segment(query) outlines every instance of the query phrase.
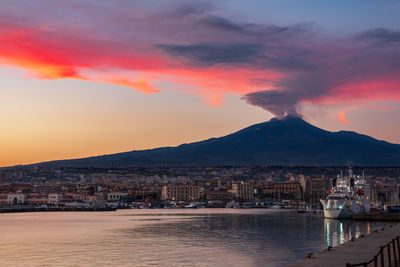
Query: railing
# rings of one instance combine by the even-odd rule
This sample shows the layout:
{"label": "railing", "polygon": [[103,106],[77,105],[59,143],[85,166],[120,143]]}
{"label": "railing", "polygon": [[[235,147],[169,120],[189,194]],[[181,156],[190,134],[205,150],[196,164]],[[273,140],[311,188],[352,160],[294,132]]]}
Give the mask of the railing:
{"label": "railing", "polygon": [[370,263],[371,265],[372,262],[374,267],[379,267],[377,266],[383,267],[387,266],[388,267],[400,267],[400,236],[397,236],[397,237],[384,246],[381,246],[379,252],[369,261],[361,263],[355,264],[346,263],[346,267],[353,267],[360,266],[367,267]]}

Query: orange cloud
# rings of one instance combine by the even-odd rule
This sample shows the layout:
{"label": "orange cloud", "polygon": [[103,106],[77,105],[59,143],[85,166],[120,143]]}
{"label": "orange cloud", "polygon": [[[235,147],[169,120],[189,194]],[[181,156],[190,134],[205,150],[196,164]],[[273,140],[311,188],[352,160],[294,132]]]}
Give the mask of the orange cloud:
{"label": "orange cloud", "polygon": [[[90,35],[80,36],[82,35],[70,36],[61,32],[50,32],[34,28],[9,25],[8,29],[2,31],[0,37],[0,64],[16,66],[28,70],[31,77],[42,79],[57,79],[68,78],[110,83],[129,87],[144,93],[156,93],[160,91],[146,80],[142,79],[133,80],[125,77],[132,73],[141,72],[147,76],[151,76],[153,80],[168,81],[197,88],[196,90],[183,90],[187,92],[199,95],[211,106],[221,105],[223,94],[233,92],[239,94],[244,94],[252,91],[255,86],[249,80],[261,78],[273,81],[284,75],[274,70],[266,70],[248,69],[240,66],[236,67],[219,66],[203,68],[192,65],[188,65],[155,51],[142,51],[139,55],[125,44],[97,39]],[[116,70],[122,70],[126,73],[121,76]],[[86,70],[92,73],[90,76]],[[106,78],[101,78],[103,74]]]}
{"label": "orange cloud", "polygon": [[149,94],[153,93],[157,93],[160,91],[157,89],[146,81],[147,80],[143,80],[143,79],[136,82],[132,82],[126,79],[113,79],[111,82],[115,84],[116,84],[133,88],[134,89],[141,91],[141,92]]}
{"label": "orange cloud", "polygon": [[342,124],[347,124],[347,125],[351,123],[347,120],[346,116],[346,112],[349,110],[347,109],[340,111],[339,114],[338,118],[340,122],[344,123]]}

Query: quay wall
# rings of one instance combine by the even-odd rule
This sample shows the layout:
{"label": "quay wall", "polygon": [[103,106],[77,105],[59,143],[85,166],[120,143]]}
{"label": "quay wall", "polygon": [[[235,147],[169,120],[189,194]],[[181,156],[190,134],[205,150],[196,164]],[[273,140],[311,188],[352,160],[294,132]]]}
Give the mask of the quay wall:
{"label": "quay wall", "polygon": [[323,266],[330,267],[346,267],[346,264],[357,264],[371,260],[379,251],[381,246],[385,245],[400,235],[400,224],[394,224],[378,230],[368,235],[365,235],[353,240],[332,248],[324,250],[324,251],[310,255],[309,258],[307,254],[304,258],[288,264],[284,267],[319,267]]}
{"label": "quay wall", "polygon": [[369,214],[361,214],[353,215],[352,218],[354,220],[364,220],[373,221],[371,220],[380,221],[400,221],[400,214],[398,213],[381,213],[383,214],[377,213],[375,214],[373,213]]}

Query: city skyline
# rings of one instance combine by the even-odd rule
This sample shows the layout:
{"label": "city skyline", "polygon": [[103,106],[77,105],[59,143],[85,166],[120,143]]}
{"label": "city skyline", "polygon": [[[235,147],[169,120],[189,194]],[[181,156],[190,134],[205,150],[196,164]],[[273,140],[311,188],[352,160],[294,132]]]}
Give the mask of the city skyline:
{"label": "city skyline", "polygon": [[300,114],[310,123],[329,131],[350,130],[395,143],[400,143],[400,123],[396,117],[400,110],[399,48],[400,44],[399,18],[400,4],[394,0],[383,3],[355,1],[351,3],[343,1],[322,4],[316,0],[303,3],[265,1],[261,2],[224,1],[219,3],[205,2],[166,1],[161,4],[151,1],[142,2],[130,1],[72,1],[61,3],[18,1],[5,1],[0,4],[0,67],[1,91],[0,166],[31,163],[50,160],[82,157],[165,146],[172,146],[225,135],[256,123],[289,114]]}

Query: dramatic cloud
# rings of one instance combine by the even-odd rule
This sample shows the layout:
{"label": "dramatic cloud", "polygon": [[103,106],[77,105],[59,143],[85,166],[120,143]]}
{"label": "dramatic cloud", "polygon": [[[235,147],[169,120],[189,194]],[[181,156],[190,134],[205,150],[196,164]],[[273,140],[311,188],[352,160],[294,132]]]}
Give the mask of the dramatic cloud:
{"label": "dramatic cloud", "polygon": [[255,61],[255,57],[259,55],[261,51],[262,47],[256,44],[197,44],[195,45],[158,45],[164,52],[181,57],[187,58],[193,61],[198,65],[211,66],[211,65],[227,63],[231,64],[238,63],[249,63]]}
{"label": "dramatic cloud", "polygon": [[359,37],[363,39],[367,39],[379,42],[385,43],[389,43],[400,42],[400,31],[395,31],[387,29],[381,28],[377,28],[372,30],[366,31],[360,34]]}
{"label": "dramatic cloud", "polygon": [[[400,52],[397,40],[398,32],[387,30],[379,29],[362,33],[355,38],[343,40],[329,40],[329,43],[316,45],[306,60],[301,59],[312,67],[308,68],[300,67],[298,73],[292,73],[273,82],[273,90],[258,91],[247,94],[242,98],[248,102],[269,111],[279,117],[289,114],[296,114],[298,102],[337,103],[349,103],[357,101],[400,100]],[[348,124],[344,111],[339,115],[342,122]]]}
{"label": "dramatic cloud", "polygon": [[234,23],[226,19],[219,17],[214,16],[210,16],[201,20],[200,22],[208,26],[221,29],[224,30],[233,31],[237,31],[239,32],[245,30],[245,25],[242,25]]}
{"label": "dramatic cloud", "polygon": [[380,100],[400,100],[400,31],[382,28],[372,29],[344,38],[323,35],[310,24],[283,25],[263,25],[238,21],[215,15],[212,5],[195,3],[181,5],[168,2],[161,7],[133,1],[119,5],[106,1],[71,1],[60,3],[45,1],[5,1],[0,4],[0,64],[17,66],[28,70],[31,76],[40,79],[55,79],[70,78],[115,84],[129,87],[144,93],[156,93],[163,89],[155,86],[160,81],[174,82],[181,91],[198,95],[211,105],[218,105],[225,94],[232,93],[243,95],[243,99],[272,113],[278,117],[298,113],[297,106],[299,102],[329,103]]}

